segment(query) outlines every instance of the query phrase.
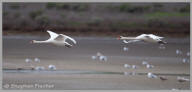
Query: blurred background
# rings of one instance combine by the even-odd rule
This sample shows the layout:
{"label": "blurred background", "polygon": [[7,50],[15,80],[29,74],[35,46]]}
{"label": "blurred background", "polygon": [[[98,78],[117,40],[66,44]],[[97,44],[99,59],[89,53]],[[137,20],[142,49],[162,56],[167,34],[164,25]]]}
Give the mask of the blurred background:
{"label": "blurred background", "polygon": [[48,3],[3,3],[3,25],[4,35],[18,34],[35,34],[37,35],[44,32],[48,29],[54,31],[64,32],[65,34],[77,36],[109,36],[124,35],[129,36],[133,35],[134,36],[138,35],[142,33],[152,33],[165,36],[184,36],[189,35],[190,29],[190,3],[56,3],[50,2]]}
{"label": "blurred background", "polygon": [[[190,7],[190,3],[21,3],[10,3],[3,3],[3,85],[4,89],[42,89],[87,90],[163,90],[190,90]],[[46,30],[50,30],[57,33],[68,35],[76,40],[78,43],[71,48],[57,46],[50,44],[31,44],[30,41],[35,40],[46,40],[50,37]],[[126,44],[115,38],[120,35],[127,36],[137,36],[144,33],[166,37],[162,40],[169,44],[162,45],[151,43],[142,43],[142,42]],[[12,88],[8,86],[11,84],[20,85],[27,84],[31,85],[38,84],[53,84],[55,88]],[[158,78],[150,78],[149,73],[152,73],[158,76]],[[50,69],[50,66],[55,66],[54,70]],[[161,80],[162,77],[168,80]],[[180,81],[185,78],[184,82]],[[147,64],[142,64],[147,62]]]}

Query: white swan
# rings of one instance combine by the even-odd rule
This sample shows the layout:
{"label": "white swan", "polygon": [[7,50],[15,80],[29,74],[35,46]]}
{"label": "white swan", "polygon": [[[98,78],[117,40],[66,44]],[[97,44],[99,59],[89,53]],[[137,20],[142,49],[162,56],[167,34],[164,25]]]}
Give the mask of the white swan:
{"label": "white swan", "polygon": [[62,34],[58,34],[49,30],[46,31],[49,33],[50,37],[49,39],[44,41],[40,41],[32,40],[31,43],[49,43],[60,46],[72,47],[74,45],[72,45],[65,41],[68,39],[71,40],[75,45],[76,43],[76,41],[72,38],[66,35]]}
{"label": "white swan", "polygon": [[[127,37],[119,36],[118,39],[121,40],[119,39],[123,40],[124,43],[130,43],[140,41],[148,42],[152,43],[156,43],[163,44],[168,43],[161,40],[161,39],[165,37],[162,37],[151,34],[142,34],[136,37]],[[125,41],[128,40],[130,41]]]}

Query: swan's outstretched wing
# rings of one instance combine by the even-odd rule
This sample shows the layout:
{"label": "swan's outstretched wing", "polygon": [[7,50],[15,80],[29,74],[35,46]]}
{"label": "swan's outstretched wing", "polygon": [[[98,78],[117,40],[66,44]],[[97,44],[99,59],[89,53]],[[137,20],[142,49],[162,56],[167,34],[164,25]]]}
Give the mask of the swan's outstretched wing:
{"label": "swan's outstretched wing", "polygon": [[60,40],[66,41],[66,39],[67,39],[71,40],[75,45],[76,43],[76,41],[72,38],[66,35],[60,34],[59,35],[59,36],[54,39],[56,40],[58,40],[62,41]]}
{"label": "swan's outstretched wing", "polygon": [[65,38],[71,40],[75,45],[77,43],[74,39],[70,37],[65,35]]}
{"label": "swan's outstretched wing", "polygon": [[124,43],[129,43],[141,41],[142,40],[131,40],[129,41],[123,40]]}
{"label": "swan's outstretched wing", "polygon": [[59,34],[54,40],[61,41],[65,41],[65,37],[63,35]]}
{"label": "swan's outstretched wing", "polygon": [[165,37],[156,36],[160,39],[163,39]]}
{"label": "swan's outstretched wing", "polygon": [[149,36],[153,37],[151,38],[156,38],[163,39],[164,37],[157,36],[152,34],[149,34]]}
{"label": "swan's outstretched wing", "polygon": [[59,35],[56,33],[49,30],[46,31],[49,33],[50,37],[48,40],[52,40],[58,37]]}

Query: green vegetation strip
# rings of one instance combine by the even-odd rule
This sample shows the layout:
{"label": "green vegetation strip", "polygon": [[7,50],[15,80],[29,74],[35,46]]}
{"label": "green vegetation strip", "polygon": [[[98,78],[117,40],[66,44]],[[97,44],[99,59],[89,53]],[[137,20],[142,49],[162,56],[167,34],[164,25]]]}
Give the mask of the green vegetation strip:
{"label": "green vegetation strip", "polygon": [[149,13],[145,15],[148,17],[158,17],[156,18],[161,17],[166,17],[179,16],[190,16],[190,12],[182,12],[184,13],[178,12],[173,13],[165,12],[156,12],[152,13]]}

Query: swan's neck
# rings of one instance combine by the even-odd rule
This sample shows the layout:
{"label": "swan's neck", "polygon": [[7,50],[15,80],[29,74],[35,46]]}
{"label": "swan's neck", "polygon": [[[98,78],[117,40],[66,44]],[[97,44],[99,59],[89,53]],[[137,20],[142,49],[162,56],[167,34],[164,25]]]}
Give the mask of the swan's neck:
{"label": "swan's neck", "polygon": [[136,38],[134,37],[121,37],[121,39],[126,40],[136,40]]}
{"label": "swan's neck", "polygon": [[49,41],[38,41],[34,40],[33,43],[49,43]]}

